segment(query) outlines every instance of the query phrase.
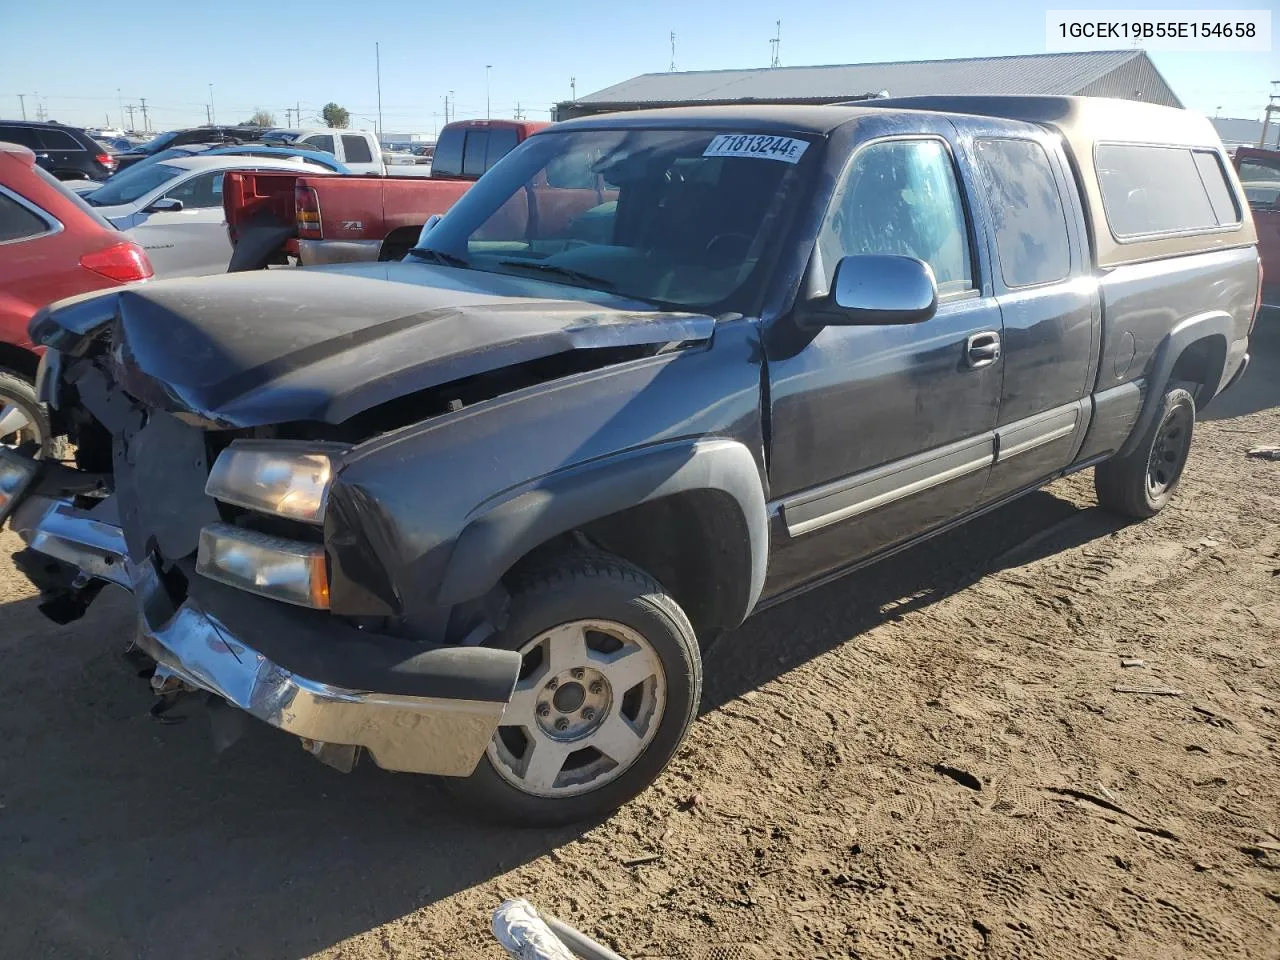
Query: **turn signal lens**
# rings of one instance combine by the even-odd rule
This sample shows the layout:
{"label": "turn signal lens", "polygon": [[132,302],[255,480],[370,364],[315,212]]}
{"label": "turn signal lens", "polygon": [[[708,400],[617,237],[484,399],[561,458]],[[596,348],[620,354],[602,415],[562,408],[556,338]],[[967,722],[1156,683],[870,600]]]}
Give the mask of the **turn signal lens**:
{"label": "turn signal lens", "polygon": [[325,554],[322,546],[268,535],[218,522],[203,528],[200,535],[196,571],[203,576],[256,594],[296,605],[320,609],[329,608],[329,589]]}

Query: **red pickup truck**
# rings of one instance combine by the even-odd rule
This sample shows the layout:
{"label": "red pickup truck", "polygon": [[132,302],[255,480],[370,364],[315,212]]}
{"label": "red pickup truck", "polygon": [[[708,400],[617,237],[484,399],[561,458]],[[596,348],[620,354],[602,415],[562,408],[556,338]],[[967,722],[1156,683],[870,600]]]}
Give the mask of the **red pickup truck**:
{"label": "red pickup truck", "polygon": [[1269,305],[1280,306],[1280,150],[1245,147],[1238,147],[1234,155],[1234,163],[1252,213],[1258,237],[1258,247],[1264,273],[1263,302]]}
{"label": "red pickup truck", "polygon": [[234,252],[229,270],[234,272],[296,261],[305,265],[368,260],[400,260],[414,243],[428,217],[446,212],[480,175],[530,135],[549,124],[537,122],[504,120],[464,120],[446,125],[438,138],[430,178],[393,178],[349,175],[339,176],[245,171],[226,174],[222,200]]}

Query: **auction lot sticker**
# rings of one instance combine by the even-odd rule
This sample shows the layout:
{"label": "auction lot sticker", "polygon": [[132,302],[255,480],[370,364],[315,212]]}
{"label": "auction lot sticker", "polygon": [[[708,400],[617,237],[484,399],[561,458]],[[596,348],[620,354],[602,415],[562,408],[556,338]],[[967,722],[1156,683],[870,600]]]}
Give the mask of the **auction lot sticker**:
{"label": "auction lot sticker", "polygon": [[703,157],[752,157],[777,160],[793,164],[797,163],[809,145],[808,141],[784,136],[771,135],[727,134],[715,136],[704,151]]}
{"label": "auction lot sticker", "polygon": [[1267,9],[1161,10],[1091,10],[1046,10],[1046,50],[1050,52],[1095,51],[1106,47],[1129,46],[1158,51],[1182,51],[1271,52],[1272,11]]}

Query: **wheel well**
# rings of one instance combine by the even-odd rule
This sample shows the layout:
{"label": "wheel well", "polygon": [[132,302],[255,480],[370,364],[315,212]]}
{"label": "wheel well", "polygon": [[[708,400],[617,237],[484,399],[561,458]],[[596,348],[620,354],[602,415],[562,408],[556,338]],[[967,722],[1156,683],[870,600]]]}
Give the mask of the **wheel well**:
{"label": "wheel well", "polygon": [[7,369],[24,377],[34,382],[39,363],[39,357],[32,351],[4,342],[0,342],[0,368]]}
{"label": "wheel well", "polygon": [[1199,386],[1193,391],[1197,405],[1205,404],[1216,392],[1226,363],[1227,345],[1223,337],[1215,335],[1200,339],[1187,346],[1179,356],[1170,375],[1170,385],[1179,382],[1190,382]]}
{"label": "wheel well", "polygon": [[414,226],[400,227],[393,230],[385,237],[379,250],[379,261],[385,261],[393,258],[388,255],[395,252],[401,248],[405,252],[414,245],[421,231],[422,225]]}
{"label": "wheel well", "polygon": [[721,630],[735,626],[743,617],[751,576],[751,550],[747,524],[736,501],[729,494],[711,489],[684,492],[633,506],[588,523],[535,548],[513,566],[517,567],[583,540],[624,558],[652,575],[683,608],[699,637],[705,641]]}

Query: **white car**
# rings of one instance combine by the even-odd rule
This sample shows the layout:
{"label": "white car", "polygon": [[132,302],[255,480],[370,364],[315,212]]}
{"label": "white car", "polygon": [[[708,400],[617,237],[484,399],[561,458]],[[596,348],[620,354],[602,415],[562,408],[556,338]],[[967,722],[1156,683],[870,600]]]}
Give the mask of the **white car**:
{"label": "white car", "polygon": [[282,171],[324,175],[332,172],[325,167],[302,158],[273,158],[246,156],[191,156],[138,166],[121,172],[92,192],[81,196],[103,216],[145,249],[157,278],[205,275],[227,271],[232,252],[222,204],[223,175],[231,171]]}

